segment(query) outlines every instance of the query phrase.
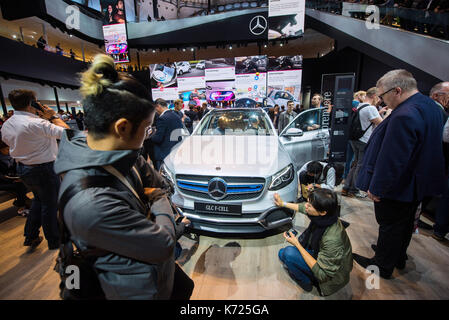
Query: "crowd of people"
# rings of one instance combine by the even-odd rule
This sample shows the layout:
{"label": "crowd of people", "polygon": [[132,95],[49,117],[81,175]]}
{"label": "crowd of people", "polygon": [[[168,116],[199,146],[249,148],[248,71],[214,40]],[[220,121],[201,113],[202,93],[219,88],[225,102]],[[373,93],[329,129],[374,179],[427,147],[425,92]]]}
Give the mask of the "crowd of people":
{"label": "crowd of people", "polygon": [[[58,114],[52,109],[39,103],[34,92],[26,90],[13,90],[8,97],[15,111],[1,127],[2,141],[11,159],[17,163],[16,181],[34,194],[25,225],[25,246],[36,247],[44,240],[38,231],[42,225],[49,250],[60,249],[58,268],[62,279],[69,246],[75,245],[78,250],[95,258],[89,267],[98,271],[90,288],[96,285],[102,299],[190,299],[195,284],[175,261],[180,255],[179,239],[191,222],[181,216],[170,200],[171,185],[159,172],[163,160],[181,139],[172,140],[172,131],[192,127],[208,112],[207,105],[192,104],[184,111],[182,99],[175,101],[173,111],[163,99],[152,101],[147,89],[131,76],[116,71],[112,57],[97,55],[89,69],[82,74],[80,91],[82,95],[85,114],[79,113],[75,118],[82,118],[83,127],[71,131],[65,113]],[[275,193],[273,203],[306,215],[311,219],[308,228],[299,236],[295,230],[284,233],[285,240],[292,245],[279,250],[278,257],[292,278],[307,292],[314,287],[324,296],[333,294],[348,284],[354,260],[362,267],[378,266],[381,278],[390,279],[394,269],[404,269],[418,207],[430,199],[439,198],[434,229],[435,239],[443,240],[449,230],[448,208],[449,204],[449,160],[447,145],[449,141],[449,83],[440,83],[432,88],[431,98],[421,94],[412,75],[404,70],[393,70],[381,77],[375,87],[354,94],[354,112],[358,113],[362,135],[349,142],[354,154],[343,192],[349,195],[363,191],[374,203],[374,210],[379,229],[377,243],[373,245],[374,256],[370,258],[353,253],[350,239],[345,231],[349,224],[340,219],[340,208],[335,188],[342,180],[339,168],[317,161],[308,162],[300,171],[302,202],[286,203]],[[282,130],[296,115],[294,104],[289,102],[285,111],[272,110],[270,116],[279,117],[277,129]],[[68,299],[75,297],[69,288],[61,285],[61,298]],[[322,107],[322,96],[318,94],[312,96],[312,106]],[[16,200],[23,211],[30,199],[25,197]]]}
{"label": "crowd of people", "polygon": [[[321,1],[315,0],[307,3],[308,7],[338,14],[342,14],[342,6],[343,2],[371,5],[375,5],[379,7],[381,18],[380,23],[404,29],[409,31],[421,33],[444,39],[449,39],[449,0],[359,0],[350,0],[346,1],[330,0],[325,0]],[[350,12],[351,16],[355,18],[365,19],[369,15],[362,11],[354,11]]]}

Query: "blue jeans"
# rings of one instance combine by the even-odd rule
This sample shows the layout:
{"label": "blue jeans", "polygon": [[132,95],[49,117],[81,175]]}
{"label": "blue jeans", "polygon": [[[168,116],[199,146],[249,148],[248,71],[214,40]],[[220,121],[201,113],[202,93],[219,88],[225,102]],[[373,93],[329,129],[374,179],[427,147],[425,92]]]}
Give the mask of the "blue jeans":
{"label": "blue jeans", "polygon": [[[291,276],[300,281],[307,284],[317,282],[311,270],[307,264],[299,251],[296,247],[292,246],[288,246],[280,250],[278,254],[279,258],[286,266]],[[306,250],[311,254],[312,254],[312,251]]]}
{"label": "blue jeans", "polygon": [[39,230],[42,225],[45,237],[50,245],[54,245],[59,243],[59,231],[57,217],[57,212],[58,194],[60,183],[59,177],[54,173],[53,166],[53,162],[50,162],[36,166],[27,166],[19,163],[17,171],[24,184],[33,192],[34,197],[28,217],[25,225],[24,234],[26,238],[31,240],[39,237]]}
{"label": "blue jeans", "polygon": [[449,180],[448,183],[440,201],[435,215],[435,219],[434,232],[437,236],[444,237],[449,231]]}

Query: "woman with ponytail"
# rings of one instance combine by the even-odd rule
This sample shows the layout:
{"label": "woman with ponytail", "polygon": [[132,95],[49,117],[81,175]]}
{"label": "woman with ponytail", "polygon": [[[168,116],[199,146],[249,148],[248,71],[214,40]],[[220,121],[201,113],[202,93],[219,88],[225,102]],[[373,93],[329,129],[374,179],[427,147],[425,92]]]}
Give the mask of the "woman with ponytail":
{"label": "woman with ponytail", "polygon": [[68,130],[62,137],[59,154],[55,164],[55,171],[63,177],[59,195],[61,218],[70,235],[70,239],[81,252],[92,250],[103,253],[96,256],[93,264],[105,299],[189,299],[193,289],[193,282],[174,262],[174,249],[176,241],[174,215],[166,195],[167,183],[139,154],[148,130],[153,121],[155,108],[145,87],[129,75],[116,73],[113,59],[105,55],[97,55],[89,69],[81,74],[81,88],[87,133]]}
{"label": "woman with ponytail", "polygon": [[280,207],[285,207],[307,215],[311,221],[307,229],[298,238],[292,232],[284,233],[285,239],[292,245],[280,250],[278,256],[293,279],[306,291],[311,291],[314,285],[318,288],[319,292],[325,296],[333,294],[345,286],[348,282],[353,263],[352,258],[352,247],[344,227],[338,217],[337,211],[338,207],[337,196],[335,192],[327,189],[315,189],[309,194],[308,202],[299,204],[283,202],[278,194],[274,195],[275,204]]}

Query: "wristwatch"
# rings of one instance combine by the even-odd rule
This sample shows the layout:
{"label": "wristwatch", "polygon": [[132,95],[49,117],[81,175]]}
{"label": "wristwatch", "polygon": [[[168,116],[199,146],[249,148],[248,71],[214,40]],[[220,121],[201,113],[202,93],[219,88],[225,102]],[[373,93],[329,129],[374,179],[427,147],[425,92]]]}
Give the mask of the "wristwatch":
{"label": "wristwatch", "polygon": [[57,119],[58,119],[58,117],[54,115],[53,115],[47,120],[51,122],[52,120]]}

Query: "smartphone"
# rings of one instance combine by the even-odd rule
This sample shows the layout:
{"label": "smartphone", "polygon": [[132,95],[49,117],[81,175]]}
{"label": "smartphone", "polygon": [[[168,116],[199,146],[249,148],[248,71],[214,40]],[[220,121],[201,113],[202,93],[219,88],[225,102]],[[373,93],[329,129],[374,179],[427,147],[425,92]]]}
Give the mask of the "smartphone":
{"label": "smartphone", "polygon": [[32,107],[42,112],[44,112],[43,108],[41,107],[39,103],[36,102],[38,101],[32,101],[31,104]]}
{"label": "smartphone", "polygon": [[298,233],[295,229],[291,229],[287,232],[287,236],[289,236],[289,232],[291,232],[295,237],[299,234]]}

